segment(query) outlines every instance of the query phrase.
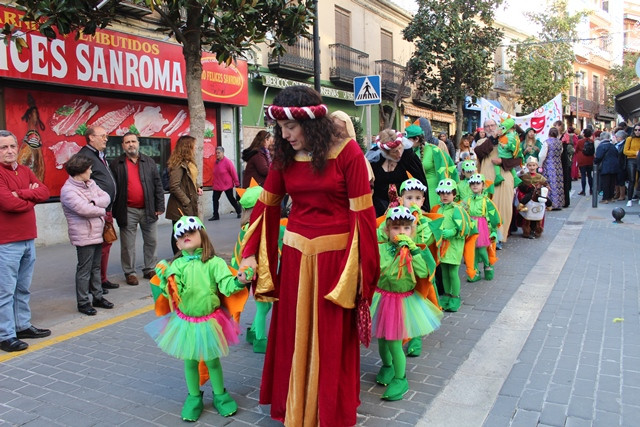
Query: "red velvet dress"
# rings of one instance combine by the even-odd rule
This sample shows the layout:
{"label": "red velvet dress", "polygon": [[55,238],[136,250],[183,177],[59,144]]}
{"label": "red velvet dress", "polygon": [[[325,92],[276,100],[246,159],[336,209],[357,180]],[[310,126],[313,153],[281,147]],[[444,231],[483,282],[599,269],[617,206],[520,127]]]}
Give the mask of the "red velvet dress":
{"label": "red velvet dress", "polygon": [[[261,385],[260,404],[271,404],[271,417],[290,426],[347,426],[356,424],[356,410],[360,403],[360,359],[355,304],[358,285],[362,286],[364,298],[370,302],[379,274],[379,258],[375,228],[375,218],[364,155],[355,141],[347,140],[331,151],[325,169],[319,174],[314,173],[308,156],[299,151],[295,161],[283,170],[271,169],[258,202],[253,210],[250,227],[244,240],[243,257],[255,254],[258,262],[256,300],[275,300]],[[286,192],[292,197],[292,203],[278,271],[278,238],[281,200]]]}

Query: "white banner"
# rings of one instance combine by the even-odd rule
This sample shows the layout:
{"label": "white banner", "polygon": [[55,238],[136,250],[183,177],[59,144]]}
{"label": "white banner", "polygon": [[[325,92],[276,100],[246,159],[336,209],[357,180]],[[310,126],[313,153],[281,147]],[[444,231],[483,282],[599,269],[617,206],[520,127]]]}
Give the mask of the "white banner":
{"label": "white banner", "polygon": [[521,116],[517,117],[498,108],[484,98],[480,98],[479,101],[481,112],[481,123],[488,119],[493,119],[498,123],[510,117],[524,130],[530,127],[534,129],[537,136],[541,139],[546,139],[549,130],[555,121],[563,119],[562,111],[562,97],[560,93],[557,96],[530,114],[525,116]]}

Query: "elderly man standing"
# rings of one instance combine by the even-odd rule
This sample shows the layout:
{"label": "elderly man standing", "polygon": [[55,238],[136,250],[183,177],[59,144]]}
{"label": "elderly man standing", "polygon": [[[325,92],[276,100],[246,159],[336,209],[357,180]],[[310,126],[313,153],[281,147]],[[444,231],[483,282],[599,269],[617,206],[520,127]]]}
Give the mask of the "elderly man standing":
{"label": "elderly man standing", "polygon": [[156,163],[150,157],[140,153],[137,135],[129,131],[123,137],[122,146],[124,153],[113,161],[110,166],[117,185],[117,194],[113,207],[113,214],[120,228],[121,252],[121,263],[126,279],[126,284],[134,286],[139,284],[135,268],[135,249],[137,228],[139,224],[142,233],[144,262],[142,271],[145,279],[153,277],[156,263],[157,233],[157,217],[165,211],[164,196],[161,180]]}
{"label": "elderly man standing", "polygon": [[[501,159],[498,155],[497,123],[491,119],[487,119],[484,123],[484,129],[486,133],[486,138],[479,140],[474,150],[478,159],[478,171],[485,176],[485,179],[495,182],[495,174],[494,165],[502,165],[503,170],[509,171],[520,164],[520,159]],[[496,243],[499,250],[503,242],[506,242],[509,228],[513,213],[514,185],[513,175],[510,173],[502,173],[504,180],[500,185],[496,186],[493,201],[496,205],[502,219],[502,224],[499,229],[501,234],[501,241]]]}
{"label": "elderly man standing", "polygon": [[[105,218],[105,222],[113,222],[112,207],[116,194],[116,186],[115,181],[107,164],[104,152],[107,145],[108,135],[103,127],[98,126],[88,128],[85,134],[87,145],[81,148],[79,154],[83,155],[91,159],[93,163],[91,177],[102,190],[109,194],[111,201],[110,205],[106,209],[107,212]],[[101,278],[103,294],[107,294],[109,289],[114,289],[120,286],[107,280],[107,270],[111,243],[103,242],[102,246],[101,269]]]}
{"label": "elderly man standing", "polygon": [[17,163],[18,149],[16,136],[7,130],[0,130],[0,288],[0,349],[7,352],[21,351],[28,348],[28,344],[20,339],[41,338],[51,335],[51,330],[37,328],[31,324],[30,297],[30,289],[36,256],[34,240],[37,236],[35,212],[34,208],[35,204],[43,202],[49,198],[49,190],[36,177],[28,167]]}

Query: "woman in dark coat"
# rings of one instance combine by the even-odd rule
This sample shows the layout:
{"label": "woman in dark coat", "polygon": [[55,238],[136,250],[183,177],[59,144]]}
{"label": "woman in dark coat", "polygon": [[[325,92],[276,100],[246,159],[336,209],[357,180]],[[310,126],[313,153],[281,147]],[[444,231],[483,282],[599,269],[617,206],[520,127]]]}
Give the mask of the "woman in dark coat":
{"label": "woman in dark coat", "polygon": [[613,201],[614,188],[616,183],[616,177],[619,172],[618,151],[611,141],[611,134],[608,132],[602,132],[600,136],[601,141],[596,150],[594,161],[595,165],[599,166],[599,177],[601,178],[601,182],[603,193],[601,203],[605,204]]}
{"label": "woman in dark coat", "polygon": [[[380,132],[376,140],[381,156],[376,160],[371,162],[372,169],[375,177],[374,183],[373,202],[376,213],[378,217],[384,214],[389,204],[389,185],[393,183],[398,191],[401,183],[409,178],[408,174],[417,179],[427,187],[427,182],[421,161],[411,149],[405,149],[402,135],[391,129],[387,129]],[[424,210],[429,211],[430,207],[428,201],[425,201]]]}
{"label": "woman in dark coat", "polygon": [[242,151],[242,159],[246,164],[242,178],[242,188],[249,188],[252,177],[261,186],[263,185],[268,173],[271,162],[271,156],[268,148],[273,144],[273,137],[269,132],[262,130],[257,134],[248,148]]}
{"label": "woman in dark coat", "polygon": [[[198,171],[195,161],[195,138],[188,135],[184,135],[179,138],[174,149],[171,154],[168,161],[170,194],[165,215],[167,219],[172,220],[173,226],[183,216],[198,216],[198,197],[203,195],[202,186],[198,181]],[[171,243],[174,254],[178,251],[173,233],[171,233]]]}

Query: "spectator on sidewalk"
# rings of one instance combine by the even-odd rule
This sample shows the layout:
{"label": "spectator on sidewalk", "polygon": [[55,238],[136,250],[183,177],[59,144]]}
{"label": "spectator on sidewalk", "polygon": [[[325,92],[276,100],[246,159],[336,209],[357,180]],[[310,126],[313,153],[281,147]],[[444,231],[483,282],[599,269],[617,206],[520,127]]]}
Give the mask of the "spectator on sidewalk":
{"label": "spectator on sidewalk", "polygon": [[552,127],[549,131],[548,137],[546,141],[547,153],[543,165],[543,176],[547,179],[550,189],[549,198],[552,202],[552,210],[560,210],[567,205],[565,198],[564,177],[562,157],[564,151],[562,142],[558,139],[559,135],[558,127]]}
{"label": "spectator on sidewalk", "polygon": [[[571,165],[572,159],[575,149],[575,141],[577,141],[577,137],[573,132],[573,128],[569,128],[570,132],[565,132],[565,124],[559,120],[554,123],[554,127],[558,130],[558,139],[562,145],[561,160],[562,172],[564,201],[562,207],[569,207],[570,203],[570,193],[572,184],[571,173]],[[550,183],[553,189],[553,185],[550,179]]]}
{"label": "spectator on sidewalk", "polygon": [[455,159],[455,155],[456,149],[454,143],[449,139],[447,134],[445,132],[441,132],[438,137],[439,140],[443,142],[446,146],[448,151],[448,153],[452,159]]}
{"label": "spectator on sidewalk", "polygon": [[247,188],[250,186],[252,177],[260,186],[263,185],[269,171],[272,159],[269,148],[273,143],[273,137],[267,130],[260,130],[257,134],[248,148],[242,151],[242,160],[246,163],[243,174],[242,183],[242,188]]}
{"label": "spectator on sidewalk", "polygon": [[[109,195],[98,186],[90,177],[92,173],[92,159],[77,153],[66,162],[65,167],[69,177],[61,189],[60,200],[68,225],[69,242],[76,247],[78,261],[75,276],[77,305],[78,311],[89,316],[97,315],[94,307],[110,309],[115,305],[104,298],[100,275],[100,268],[106,208],[111,202]],[[89,302],[89,291],[92,295],[93,301]]]}
{"label": "spectator on sidewalk", "polygon": [[[107,164],[104,151],[107,145],[108,136],[105,129],[100,126],[88,128],[85,134],[87,145],[81,148],[78,154],[83,155],[91,159],[93,163],[92,167],[91,178],[99,187],[109,195],[110,199],[110,203],[106,209],[105,222],[113,223],[112,209],[112,205],[116,195],[116,184],[112,174]],[[107,294],[109,289],[115,289],[119,287],[119,284],[110,282],[107,278],[107,270],[110,251],[112,243],[102,242],[101,265],[101,279],[103,294]]]}
{"label": "spectator on sidewalk", "polygon": [[21,339],[42,338],[50,335],[51,331],[47,329],[39,329],[31,324],[30,297],[30,289],[36,256],[34,240],[37,236],[36,220],[34,208],[35,204],[43,202],[49,198],[49,191],[28,167],[17,163],[18,149],[17,139],[13,133],[0,129],[0,296],[0,349],[7,352],[21,351],[28,348],[28,344]]}
{"label": "spectator on sidewalk", "polygon": [[611,134],[608,132],[602,132],[600,136],[601,137],[601,141],[596,150],[594,161],[595,165],[601,165],[599,171],[603,193],[601,203],[606,204],[613,201],[614,189],[618,172],[620,171],[618,159],[618,151],[615,146],[611,142]]}
{"label": "spectator on sidewalk", "polygon": [[233,187],[239,187],[240,185],[236,170],[231,160],[224,156],[224,148],[219,145],[216,149],[216,160],[213,175],[213,182],[212,186],[213,192],[212,198],[213,202],[213,216],[209,219],[210,221],[219,220],[219,200],[222,193],[224,192],[227,198],[235,210],[238,218],[241,218],[241,208],[235,198],[233,191]]}
{"label": "spectator on sidewalk", "polygon": [[136,274],[135,261],[136,235],[139,224],[143,240],[143,278],[150,279],[155,273],[157,246],[157,219],[165,210],[163,189],[157,166],[153,159],[141,153],[137,135],[128,131],[123,137],[122,146],[124,153],[113,161],[110,166],[117,185],[117,195],[113,205],[113,214],[120,229],[121,251],[121,263],[127,284],[134,286],[139,284]]}
{"label": "spectator on sidewalk", "polygon": [[[195,138],[189,135],[184,135],[179,137],[168,161],[170,194],[165,215],[166,218],[172,220],[173,226],[183,216],[198,216],[198,198],[203,194],[202,186],[198,181],[199,174],[195,161]],[[174,254],[178,252],[178,248],[176,244],[176,240],[172,232],[171,237],[171,242],[172,250]]]}
{"label": "spectator on sidewalk", "polygon": [[[578,140],[575,152],[576,161],[580,172],[581,186],[581,192],[577,195],[586,195],[586,184],[588,180],[590,194],[593,194],[593,180],[592,175],[595,150],[593,132],[590,128],[586,128],[583,132],[584,138]],[[587,149],[585,151],[585,144],[587,145]]]}

